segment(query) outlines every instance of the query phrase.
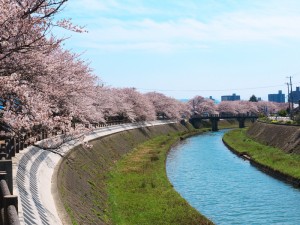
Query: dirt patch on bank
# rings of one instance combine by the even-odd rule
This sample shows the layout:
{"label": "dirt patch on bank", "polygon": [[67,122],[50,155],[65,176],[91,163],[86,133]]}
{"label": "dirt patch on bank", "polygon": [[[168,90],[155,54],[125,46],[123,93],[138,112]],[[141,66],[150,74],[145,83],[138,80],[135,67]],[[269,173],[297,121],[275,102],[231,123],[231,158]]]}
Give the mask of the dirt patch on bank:
{"label": "dirt patch on bank", "polygon": [[106,181],[108,172],[120,158],[138,145],[156,136],[172,132],[183,131],[188,131],[187,127],[179,124],[164,125],[142,128],[126,131],[97,139],[91,142],[94,148],[87,150],[79,146],[73,149],[62,162],[59,169],[57,181],[61,199],[73,222],[79,224],[95,224],[99,225],[106,224],[111,224],[110,220],[106,215],[108,197],[106,191]]}
{"label": "dirt patch on bank", "polygon": [[273,124],[269,124],[260,122],[256,122],[253,126],[250,127],[247,133],[250,137],[254,139],[254,140],[266,145],[279,148],[288,153],[295,153],[300,154],[300,126],[277,125]]}

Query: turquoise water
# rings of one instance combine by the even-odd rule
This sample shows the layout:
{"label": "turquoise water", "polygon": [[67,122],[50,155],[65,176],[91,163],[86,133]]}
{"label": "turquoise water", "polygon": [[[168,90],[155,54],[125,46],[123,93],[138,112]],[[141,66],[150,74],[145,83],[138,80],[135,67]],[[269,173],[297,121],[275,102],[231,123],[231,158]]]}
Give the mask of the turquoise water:
{"label": "turquoise water", "polygon": [[295,225],[300,224],[300,189],[296,189],[289,185],[273,178],[263,173],[250,165],[250,163],[239,158],[233,154],[226,148],[222,142],[222,137],[225,131],[219,131],[221,132],[209,133],[190,138],[171,150],[168,156],[166,165],[168,177],[176,190],[194,207],[216,224],[254,224],[263,225],[268,224],[272,224],[285,225],[283,224]]}

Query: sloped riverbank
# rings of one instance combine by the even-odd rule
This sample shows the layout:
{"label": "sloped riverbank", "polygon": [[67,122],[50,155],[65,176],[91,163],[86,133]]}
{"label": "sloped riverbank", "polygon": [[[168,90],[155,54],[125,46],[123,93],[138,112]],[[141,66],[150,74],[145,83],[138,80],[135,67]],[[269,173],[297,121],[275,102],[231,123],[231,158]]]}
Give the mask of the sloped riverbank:
{"label": "sloped riverbank", "polygon": [[146,141],[157,136],[174,132],[189,132],[189,128],[179,124],[170,124],[136,129],[115,134],[92,141],[93,148],[88,150],[83,149],[80,145],[71,151],[61,164],[58,174],[58,186],[62,201],[71,219],[73,224],[111,224],[111,220],[108,215],[108,209],[107,180],[109,172],[121,158],[137,146]]}
{"label": "sloped riverbank", "polygon": [[274,147],[279,148],[288,153],[293,153],[300,154],[300,126],[283,125],[277,124],[270,124],[261,122],[257,122],[251,126],[247,132],[248,137],[249,136],[256,141],[260,142],[260,143]]}
{"label": "sloped riverbank", "polygon": [[[233,130],[225,134],[223,138],[223,141],[228,148],[233,152],[243,158],[250,161],[250,163],[266,173],[281,180],[288,182],[292,184],[297,187],[300,187],[300,154],[295,154],[291,153],[289,154],[281,149],[272,147],[270,143],[268,145],[260,143],[253,139],[248,135],[250,128],[248,132],[244,129]],[[277,130],[279,137],[282,141],[284,139],[279,135],[280,131]],[[272,139],[265,136],[264,140],[268,139],[268,140]],[[263,135],[266,135],[267,131],[263,131],[266,133]],[[257,124],[255,128],[257,130]],[[270,129],[273,130],[274,128]]]}

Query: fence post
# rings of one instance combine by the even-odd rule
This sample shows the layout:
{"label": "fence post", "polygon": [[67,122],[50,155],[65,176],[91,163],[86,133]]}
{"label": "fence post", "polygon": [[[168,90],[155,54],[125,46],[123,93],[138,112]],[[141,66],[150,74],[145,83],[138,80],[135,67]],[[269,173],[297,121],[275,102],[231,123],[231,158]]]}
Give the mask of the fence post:
{"label": "fence post", "polygon": [[8,196],[4,196],[4,218],[5,224],[10,224],[17,225],[21,223],[19,223],[18,212],[18,197],[14,195],[6,195]]}
{"label": "fence post", "polygon": [[16,149],[15,147],[16,153],[19,153],[20,147],[20,139],[19,136],[16,140]]}
{"label": "fence post", "polygon": [[0,140],[0,144],[1,150],[0,149],[1,153],[5,153],[6,143],[5,145],[5,140],[3,139],[4,140]]}
{"label": "fence post", "polygon": [[6,153],[2,152],[0,154],[0,160],[6,160]]}
{"label": "fence post", "polygon": [[[7,175],[6,171],[0,171],[0,181],[3,180],[7,181],[6,180]],[[1,189],[0,203],[0,209],[4,208],[3,207],[3,201],[2,197],[4,196],[4,192],[3,194]]]}
{"label": "fence post", "polygon": [[13,183],[12,172],[13,174],[12,167],[12,160],[0,160],[0,171],[5,171],[7,175],[6,174],[6,178],[7,184],[11,194],[13,194]]}
{"label": "fence post", "polygon": [[23,140],[22,144],[23,142],[23,149],[27,147],[27,142],[26,144],[27,136],[27,135],[28,134],[24,135]]}
{"label": "fence post", "polygon": [[5,139],[5,153],[7,154],[7,158],[9,158],[10,146],[10,139]]}
{"label": "fence post", "polygon": [[23,150],[24,148],[24,137],[22,137],[19,139],[20,143],[19,142],[20,149],[18,150]]}
{"label": "fence post", "polygon": [[15,157],[16,151],[16,138],[15,137],[11,139],[12,144],[11,147],[11,151],[10,155],[11,157]]}

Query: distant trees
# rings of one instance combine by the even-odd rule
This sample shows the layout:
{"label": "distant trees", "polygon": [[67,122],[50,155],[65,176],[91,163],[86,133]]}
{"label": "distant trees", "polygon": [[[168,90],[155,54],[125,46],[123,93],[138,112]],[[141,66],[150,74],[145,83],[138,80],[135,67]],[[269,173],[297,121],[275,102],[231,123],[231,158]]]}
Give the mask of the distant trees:
{"label": "distant trees", "polygon": [[254,95],[252,95],[249,100],[251,102],[258,102],[258,100],[256,96]]}
{"label": "distant trees", "polygon": [[193,115],[194,114],[200,114],[207,113],[212,114],[216,113],[216,106],[213,100],[209,99],[205,99],[204,97],[200,96],[196,96],[190,100],[187,104],[189,108]]}
{"label": "distant trees", "polygon": [[253,102],[245,101],[222,101],[218,106],[218,111],[219,113],[232,114],[246,114],[248,113],[257,114],[258,112],[257,104]]}
{"label": "distant trees", "polygon": [[191,114],[228,114],[226,115],[233,114],[267,114],[274,113],[282,109],[286,109],[287,104],[278,103],[263,101],[256,102],[254,101],[223,101],[216,105],[211,99],[207,99],[201,96],[196,96],[190,100],[187,105]]}
{"label": "distant trees", "polygon": [[158,115],[169,119],[178,119],[182,118],[183,115],[187,113],[187,109],[184,104],[173,98],[165,96],[164,94],[155,92],[151,92],[146,94],[146,96],[150,101],[153,105],[157,116]]}

